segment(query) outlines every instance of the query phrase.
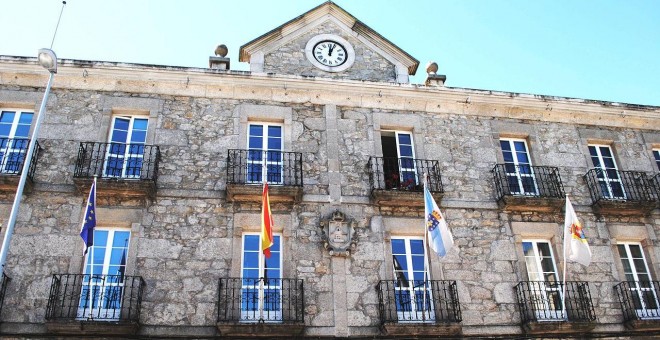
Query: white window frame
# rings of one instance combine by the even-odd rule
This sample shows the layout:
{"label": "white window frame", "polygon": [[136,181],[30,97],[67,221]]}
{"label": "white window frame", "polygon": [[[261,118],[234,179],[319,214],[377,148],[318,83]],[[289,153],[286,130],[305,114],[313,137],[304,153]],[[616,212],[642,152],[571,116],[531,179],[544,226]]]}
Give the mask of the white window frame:
{"label": "white window frame", "polygon": [[[507,162],[505,159],[504,162],[507,185],[512,195],[539,196],[539,190],[535,175],[531,157],[526,139],[514,138],[500,138],[500,146],[503,158],[505,151],[501,146],[501,143],[504,142],[508,143],[513,160],[513,162]],[[528,163],[522,163],[518,158],[518,151],[516,148],[516,143],[523,143],[525,150],[525,154],[528,160]],[[519,187],[519,191],[512,191],[508,181],[515,178]],[[531,178],[533,185],[532,191],[526,191],[524,179]],[[506,168],[508,164],[514,165],[514,172],[509,172]],[[525,173],[520,169],[525,166],[529,167],[529,172]]]}
{"label": "white window frame", "polygon": [[[538,290],[534,289],[530,293],[533,297],[530,301],[538,321],[556,321],[565,319],[561,303],[553,308],[552,303],[552,296],[556,295],[558,300],[562,302],[562,291],[557,270],[556,262],[551,242],[546,239],[522,239],[523,252],[527,273],[529,281],[538,282]],[[549,272],[543,267],[542,258],[538,249],[539,243],[544,243],[548,245],[553,268]],[[532,243],[532,256],[524,255],[524,243]],[[555,282],[546,282],[546,274],[554,274],[556,279]],[[528,259],[533,260],[537,271],[533,272],[528,263]]]}
{"label": "white window frame", "polygon": [[[621,180],[620,175],[614,153],[610,145],[598,144],[588,144],[589,149],[593,147],[596,151],[596,155],[599,164],[593,166],[601,171],[602,177],[598,177],[598,181],[601,186],[602,193],[605,197],[603,198],[614,199],[621,199],[625,200],[627,196],[625,190],[624,186]],[[606,168],[603,155],[602,154],[601,148],[607,148],[610,153],[614,168]],[[613,185],[619,185],[623,196],[615,196],[614,194]],[[609,175],[608,170],[615,170],[618,178],[611,178]],[[589,157],[593,165],[593,156],[591,154],[591,150],[589,150]]]}
{"label": "white window frame", "polygon": [[[395,255],[401,255],[405,256],[407,270],[404,275],[407,279],[407,285],[400,285],[397,283],[394,287],[395,302],[398,320],[403,323],[408,322],[417,323],[422,322],[433,323],[435,320],[435,310],[429,276],[429,265],[423,237],[411,236],[393,236],[390,241],[390,246],[392,253],[392,267],[394,276],[398,281]],[[423,278],[422,284],[416,283],[414,279],[414,273],[420,271],[413,268],[413,261],[411,247],[411,241],[417,241],[422,243],[423,254],[413,254],[417,256],[422,255],[424,259]],[[410,311],[400,310],[397,302],[397,297],[400,299],[404,291],[410,299]],[[394,248],[392,242],[396,240],[404,240],[405,254],[399,254],[394,252]],[[417,306],[418,303],[417,298],[421,291],[423,296],[421,300],[423,305],[425,300],[429,302],[429,306]]]}
{"label": "white window frame", "polygon": [[[660,318],[660,300],[658,299],[646,258],[645,259],[644,249],[640,242],[617,242],[617,249],[624,271],[624,276],[628,282],[631,293],[635,295],[640,303],[641,309],[637,309],[635,310],[638,317],[642,319],[656,319]],[[657,308],[654,309],[646,307],[646,303],[644,298],[644,294],[650,292]],[[647,275],[650,281],[648,287],[642,287],[638,274],[640,269],[644,270],[643,274]],[[632,246],[639,247],[641,258],[633,258],[632,253],[630,249]],[[641,259],[645,267],[641,268],[637,268],[634,260],[638,260]],[[622,246],[626,253],[626,257],[621,257],[621,255],[619,246]],[[631,272],[625,272],[625,267],[624,262],[627,262]],[[629,281],[627,278],[628,275],[632,275],[634,281]]]}
{"label": "white window frame", "polygon": [[[399,182],[399,186],[404,186],[406,181],[408,180],[404,173],[412,173],[414,177],[414,181],[413,186],[421,184],[417,171],[415,162],[416,156],[414,141],[414,136],[412,131],[394,130],[383,130],[380,135],[391,136],[393,133],[396,145],[397,162]],[[402,156],[401,147],[403,146],[410,146],[412,152],[412,156]],[[410,139],[410,145],[400,143],[400,135],[408,135]],[[410,160],[412,167],[406,167],[403,161],[404,158]]]}
{"label": "white window frame", "polygon": [[[262,316],[267,317],[262,322],[271,323],[278,323],[282,322],[282,311],[283,305],[282,301],[283,289],[282,281],[283,275],[283,238],[281,234],[277,233],[273,233],[273,238],[279,238],[279,242],[273,242],[280,245],[280,249],[273,249],[271,246],[271,254],[279,253],[279,272],[280,274],[278,278],[267,278],[270,279],[275,279],[279,280],[279,285],[265,285],[264,280],[259,280],[259,286],[246,284],[244,275],[245,267],[245,252],[246,254],[245,244],[247,236],[253,236],[260,237],[260,232],[246,232],[242,234],[241,243],[241,291],[240,295],[241,301],[240,305],[241,311],[240,322],[259,322],[263,320],[253,318],[260,315],[263,308],[264,310],[265,290],[279,290],[279,301],[277,304],[280,310],[270,311],[263,310]],[[243,310],[243,292],[244,288],[250,291],[258,290],[257,312],[249,310]],[[261,249],[261,244],[259,239],[259,246],[256,253],[258,254],[258,278],[263,279],[265,276],[265,257]],[[256,252],[250,249],[250,252]]]}
{"label": "white window frame", "polygon": [[[106,152],[103,169],[103,177],[119,178],[126,179],[139,179],[141,176],[144,157],[144,151],[140,152],[135,152],[134,147],[140,145],[144,148],[146,144],[149,122],[150,124],[149,117],[142,115],[114,115],[112,118],[112,122],[109,134],[108,135],[108,144],[106,148]],[[129,122],[126,139],[124,143],[112,141],[115,130],[115,126],[118,119],[128,120]],[[139,130],[144,131],[145,135],[144,142],[132,142],[132,136],[135,131],[134,128],[134,124],[136,119],[147,120],[147,126],[145,130]],[[111,158],[115,158],[122,161],[121,175],[113,175],[106,172],[108,168]],[[141,159],[141,165],[139,169],[128,166],[132,159]],[[113,149],[115,144],[121,144],[125,145],[123,153],[116,153]],[[129,174],[127,169],[133,169],[133,173]]]}
{"label": "white window frame", "polygon": [[[265,175],[269,185],[280,185],[284,184],[284,144],[284,124],[280,123],[252,121],[247,123],[247,146],[248,152],[246,156],[246,183],[259,184],[263,183],[263,178]],[[269,134],[268,136],[269,127],[280,127],[280,150],[269,149],[268,144]],[[263,135],[259,136],[262,138],[262,144],[260,148],[250,147],[251,127],[258,125],[262,126]],[[252,180],[251,177],[252,172],[250,170],[253,165],[261,165],[261,180]],[[274,166],[279,169],[280,176],[276,181],[268,180],[268,179],[273,177],[268,175],[268,168]],[[268,152],[280,152],[279,161],[273,161],[268,159]],[[261,151],[261,160],[251,160],[251,151]]]}
{"label": "white window frame", "polygon": [[[93,274],[93,266],[99,264],[92,264],[92,273],[88,273],[89,261],[93,258],[95,250],[98,250],[98,246],[92,246],[88,251],[85,260],[83,274],[90,275],[88,280],[82,279],[82,292],[89,287],[100,287],[107,289],[113,287],[118,287],[122,295],[118,299],[120,307],[111,309],[101,308],[105,303],[106,291],[99,296],[100,301],[95,301],[92,304],[93,294],[87,294],[81,293],[81,299],[91,299],[87,302],[87,306],[99,306],[96,308],[80,308],[80,302],[78,309],[76,318],[86,320],[90,315],[97,316],[105,316],[107,321],[119,320],[121,315],[124,290],[124,280],[122,275],[117,282],[117,277],[108,275],[110,266],[115,264],[111,263],[112,249],[112,242],[117,232],[129,232],[128,242],[123,250],[124,261],[126,261],[130,247],[131,228],[118,228],[96,227],[94,231],[107,231],[108,235],[102,267],[101,274]],[[114,317],[115,318],[108,318],[108,314]],[[93,293],[98,290],[92,288]],[[124,262],[124,274],[126,264]]]}
{"label": "white window frame", "polygon": [[[7,141],[7,145],[0,150],[0,173],[16,173],[18,168],[20,168],[25,160],[24,158],[28,148],[28,143],[32,121],[35,116],[34,110],[10,109],[9,108],[0,110],[0,115],[7,113],[14,113],[14,117],[11,126],[9,134],[5,137],[0,135],[0,139],[17,139],[13,141]],[[20,117],[24,114],[32,114],[28,130],[27,136],[22,136],[16,137],[15,135],[19,125]]]}

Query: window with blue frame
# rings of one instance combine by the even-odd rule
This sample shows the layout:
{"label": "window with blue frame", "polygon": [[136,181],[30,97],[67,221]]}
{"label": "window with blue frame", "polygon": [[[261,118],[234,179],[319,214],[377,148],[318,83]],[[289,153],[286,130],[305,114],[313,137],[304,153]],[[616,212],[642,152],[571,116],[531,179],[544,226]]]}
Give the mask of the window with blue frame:
{"label": "window with blue frame", "polygon": [[124,279],[130,236],[130,230],[96,228],[94,232],[94,245],[88,250],[85,263],[85,268],[82,283],[82,290],[78,310],[77,317],[83,319],[115,320],[120,318]]}
{"label": "window with blue frame", "polygon": [[147,133],[148,123],[148,118],[141,116],[114,116],[113,121],[112,128],[106,153],[106,157],[104,173],[104,177],[133,178],[140,178]]}
{"label": "window with blue frame", "polygon": [[262,183],[264,173],[269,184],[283,184],[283,128],[281,124],[269,123],[250,123],[248,127],[248,142],[247,181],[249,183]]}
{"label": "window with blue frame", "polygon": [[391,245],[393,260],[393,266],[395,282],[394,287],[394,294],[397,313],[400,321],[431,321],[435,319],[433,304],[432,293],[427,270],[428,266],[424,246],[424,242],[422,238],[407,237],[393,237],[391,240]]}
{"label": "window with blue frame", "polygon": [[34,115],[32,111],[12,110],[3,110],[0,114],[0,171],[6,173],[18,173],[21,168],[29,145],[28,141],[31,124]]}
{"label": "window with blue frame", "polygon": [[274,322],[281,321],[282,313],[282,270],[281,235],[273,235],[273,244],[270,249],[271,253],[270,258],[265,258],[260,248],[260,234],[243,234],[242,271],[241,316],[242,321],[257,321],[261,320]]}

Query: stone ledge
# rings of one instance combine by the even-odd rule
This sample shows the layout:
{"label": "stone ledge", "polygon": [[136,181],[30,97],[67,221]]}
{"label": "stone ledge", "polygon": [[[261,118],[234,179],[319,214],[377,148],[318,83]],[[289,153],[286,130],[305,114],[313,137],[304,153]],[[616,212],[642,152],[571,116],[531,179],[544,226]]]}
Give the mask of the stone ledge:
{"label": "stone ledge", "polygon": [[596,324],[595,322],[581,322],[559,321],[547,321],[543,322],[528,322],[522,326],[524,331],[529,334],[564,334],[568,333],[572,334],[589,332],[595,328]]}
{"label": "stone ledge", "polygon": [[139,323],[127,321],[84,321],[70,320],[68,321],[50,321],[45,324],[48,332],[58,334],[83,335],[106,335],[110,334],[115,335],[132,335],[136,334],[139,328]]}
{"label": "stone ledge", "polygon": [[[14,175],[4,174],[0,176],[0,193],[9,194],[12,198],[16,192],[20,178],[19,174]],[[25,183],[24,193],[31,193],[33,186],[33,181],[28,177]]]}
{"label": "stone ledge", "polygon": [[592,205],[592,207],[595,213],[601,215],[626,216],[637,216],[641,215],[645,216],[650,214],[655,209],[656,205],[656,201],[638,202],[611,200],[600,200]]}
{"label": "stone ledge", "polygon": [[[420,207],[424,207],[424,194],[422,191],[390,190],[372,190],[372,195],[375,204],[383,206],[397,206]],[[431,193],[437,203],[440,205],[440,202],[443,196],[443,193]]]}
{"label": "stone ledge", "polygon": [[499,208],[506,211],[527,212],[557,212],[561,210],[565,203],[564,198],[549,198],[534,196],[525,196],[505,195],[497,201]]}
{"label": "stone ledge", "polygon": [[[139,205],[154,198],[156,194],[156,185],[154,181],[146,180],[116,179],[97,179],[97,184],[96,188],[97,196],[97,201],[111,205],[116,202],[120,202],[124,203],[133,202]],[[74,178],[75,187],[78,194],[88,195],[94,178]]]}
{"label": "stone ledge", "polygon": [[[227,192],[226,199],[229,201],[252,202],[261,202],[263,189],[262,185],[231,184],[227,184]],[[269,198],[271,203],[279,203],[283,202],[288,203],[297,203],[301,201],[302,197],[302,187],[292,186],[281,186],[269,185]]]}
{"label": "stone ledge", "polygon": [[283,324],[261,323],[236,323],[232,324],[222,323],[217,323],[217,328],[221,335],[235,337],[247,337],[251,338],[258,337],[297,337],[302,335],[305,328],[305,324]]}
{"label": "stone ledge", "polygon": [[644,320],[632,320],[624,323],[625,328],[630,330],[649,331],[660,331],[660,319],[648,319]]}
{"label": "stone ledge", "polygon": [[462,325],[459,323],[432,323],[428,324],[422,323],[386,323],[381,326],[381,328],[384,334],[388,336],[404,336],[408,337],[421,336],[456,336],[462,334]]}

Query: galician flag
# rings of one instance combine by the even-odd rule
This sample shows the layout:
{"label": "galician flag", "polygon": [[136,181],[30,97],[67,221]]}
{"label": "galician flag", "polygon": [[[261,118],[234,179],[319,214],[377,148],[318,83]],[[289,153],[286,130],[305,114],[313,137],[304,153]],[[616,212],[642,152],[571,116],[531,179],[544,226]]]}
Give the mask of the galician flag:
{"label": "galician flag", "polygon": [[84,217],[82,224],[80,235],[82,239],[85,244],[84,255],[86,254],[89,248],[93,246],[94,242],[94,230],[96,226],[95,206],[96,190],[96,178],[94,178],[94,181],[91,187],[86,206]]}
{"label": "galician flag", "polygon": [[564,237],[564,248],[566,259],[575,262],[577,262],[585,266],[589,265],[591,261],[591,252],[583,230],[583,226],[577,217],[568,196],[566,196],[565,216]]}
{"label": "galician flag", "polygon": [[261,226],[261,233],[260,237],[261,241],[261,249],[263,253],[266,258],[270,258],[270,248],[273,244],[273,232],[272,234],[273,225],[268,192],[268,185],[265,181],[263,186],[262,203]]}
{"label": "galician flag", "polygon": [[425,218],[425,229],[427,232],[429,245],[433,251],[437,253],[440,257],[444,257],[454,244],[453,238],[446,222],[441,213],[441,212],[427,187],[427,182],[425,178],[424,183]]}

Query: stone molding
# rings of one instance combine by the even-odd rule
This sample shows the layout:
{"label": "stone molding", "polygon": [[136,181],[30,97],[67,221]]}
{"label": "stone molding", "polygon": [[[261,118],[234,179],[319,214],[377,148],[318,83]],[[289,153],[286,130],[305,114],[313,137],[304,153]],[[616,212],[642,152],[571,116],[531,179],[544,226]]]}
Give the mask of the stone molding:
{"label": "stone molding", "polygon": [[[397,111],[417,111],[498,118],[507,118],[560,123],[629,128],[648,130],[660,125],[660,107],[625,104],[579,99],[455,88],[430,88],[410,84],[368,83],[353,80],[309,79],[298,76],[281,76],[250,74],[243,72],[221,74],[211,70],[192,68],[153,67],[115,63],[94,62],[92,67],[83,67],[82,62],[64,60],[55,79],[53,89],[55,93],[59,89],[94,91],[105,91],[228,99],[265,100],[287,103],[308,103],[320,105],[329,104]],[[31,58],[0,58],[0,84],[31,87],[43,87],[48,77]]]}

